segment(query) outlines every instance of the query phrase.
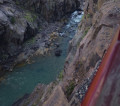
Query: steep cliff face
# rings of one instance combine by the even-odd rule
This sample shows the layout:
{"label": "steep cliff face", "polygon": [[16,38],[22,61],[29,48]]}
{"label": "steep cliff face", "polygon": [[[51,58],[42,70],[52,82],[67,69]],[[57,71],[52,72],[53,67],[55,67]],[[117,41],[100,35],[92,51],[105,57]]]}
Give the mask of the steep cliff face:
{"label": "steep cliff face", "polygon": [[82,1],[80,0],[23,0],[25,1],[21,0],[16,0],[14,1],[22,5],[23,6],[27,7],[26,8],[36,12],[42,15],[47,21],[51,21],[60,20],[61,18],[62,17],[76,10],[77,9],[81,9],[80,7],[80,3],[82,6],[83,0]]}
{"label": "steep cliff face", "polygon": [[[64,93],[61,94],[66,95],[67,100],[66,101],[62,103],[66,103],[66,105],[75,106],[79,106],[87,90],[90,83],[100,64],[103,57],[107,50],[116,31],[119,27],[120,23],[120,1],[118,0],[87,0],[85,4],[84,13],[85,13],[83,18],[81,22],[78,27],[78,29],[75,36],[70,43],[69,52],[68,56],[66,60],[64,71],[64,76],[63,81],[62,81],[56,85],[61,86]],[[60,97],[55,99],[54,99],[57,93],[62,91],[53,90],[52,95],[46,96],[49,98],[45,103],[46,106],[46,102],[48,106],[49,106],[52,100],[53,102],[54,100],[54,106],[59,106],[55,104],[59,102],[58,101]],[[56,90],[58,86],[57,87],[54,86]],[[41,98],[40,101],[42,100]]]}
{"label": "steep cliff face", "polygon": [[[15,4],[12,0],[4,0],[0,1],[0,52],[0,67],[4,68],[1,66],[5,64],[5,62],[11,63],[10,62],[13,60],[8,58],[12,57],[11,58],[19,53],[19,52],[21,48],[21,44],[22,46],[23,42],[32,37],[37,33],[38,25],[37,15],[35,18],[37,19],[34,19],[34,17],[35,15],[30,13],[26,11],[25,11],[17,6]],[[9,70],[9,69],[7,65],[3,67],[7,70]]]}
{"label": "steep cliff face", "polygon": [[85,94],[86,89],[87,90],[90,83],[91,79],[94,75],[98,68],[100,63],[110,44],[112,39],[114,36],[120,25],[120,1],[118,0],[88,0],[86,3],[84,12],[85,14],[83,19],[81,23],[79,24],[77,33],[76,34],[72,41],[70,43],[70,52],[67,58],[65,66],[65,73],[62,85],[64,90],[66,93],[67,95],[67,89],[70,85],[71,81],[73,81],[76,87],[75,87],[73,91],[72,96],[73,97],[69,96],[67,97],[71,100],[70,102],[71,104],[76,101],[78,105],[83,98]]}
{"label": "steep cliff face", "polygon": [[[1,47],[4,46],[4,50],[5,49],[11,54],[15,52],[13,49],[11,49],[13,47],[15,50],[18,44],[19,45],[25,40],[26,40],[32,36],[34,36],[37,31],[36,30],[38,26],[37,27],[37,22],[33,20],[33,17],[30,13],[31,17],[30,15],[31,20],[27,19],[27,18],[26,14],[28,13],[23,12],[23,10],[18,7],[11,1],[7,1],[0,4],[0,39]],[[16,46],[15,49],[13,46]],[[27,30],[30,29],[29,31]],[[11,51],[9,50],[13,50]],[[33,21],[35,22],[32,22]]]}
{"label": "steep cliff face", "polygon": [[[94,69],[95,64],[98,60],[102,58],[110,43],[112,39],[114,34],[118,28],[120,23],[119,14],[120,16],[119,5],[119,1],[115,1],[107,0],[102,3],[102,4],[104,3],[105,4],[100,6],[100,5],[102,1],[98,0],[97,5],[93,2],[89,1],[90,2],[86,2],[85,10],[85,14],[83,19],[81,23],[79,24],[77,33],[76,34],[72,41],[70,43],[70,52],[67,58],[66,63],[66,67],[65,72],[68,73],[72,70],[74,73],[77,67],[79,72],[80,65],[81,66],[85,67],[81,71],[83,70],[83,72],[89,72],[93,67]],[[74,69],[68,69],[70,68],[68,67],[72,67],[73,65]],[[76,50],[76,52],[73,52],[73,50]],[[74,58],[70,59],[71,57],[75,57]],[[76,47],[76,49],[73,48]],[[78,64],[78,68],[77,66]],[[73,61],[70,61],[71,60]]]}

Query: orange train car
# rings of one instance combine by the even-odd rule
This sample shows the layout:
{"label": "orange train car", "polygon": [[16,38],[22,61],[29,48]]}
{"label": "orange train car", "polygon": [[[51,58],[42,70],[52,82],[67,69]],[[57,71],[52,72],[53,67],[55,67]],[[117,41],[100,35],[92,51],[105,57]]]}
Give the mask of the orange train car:
{"label": "orange train car", "polygon": [[115,35],[110,46],[107,51],[104,57],[96,75],[93,80],[87,92],[83,101],[82,102],[81,106],[120,106],[120,30],[118,30]]}

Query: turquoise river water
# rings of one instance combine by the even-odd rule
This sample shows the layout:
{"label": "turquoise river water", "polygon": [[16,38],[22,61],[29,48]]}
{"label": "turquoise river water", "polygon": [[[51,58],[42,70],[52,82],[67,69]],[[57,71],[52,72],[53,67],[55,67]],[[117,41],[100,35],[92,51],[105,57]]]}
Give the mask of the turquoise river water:
{"label": "turquoise river water", "polygon": [[[66,56],[67,56],[68,43],[72,38],[74,35],[76,31],[76,29],[78,24],[81,20],[83,13],[81,14],[79,14],[76,10],[71,16],[67,24],[62,28],[61,33],[60,41],[61,45],[60,47],[62,50],[63,51],[61,56],[59,57],[54,56],[54,54],[49,55],[42,57],[44,56],[34,57],[33,59],[35,62],[31,64],[26,64],[25,66],[17,68],[14,69],[13,72],[8,73],[6,74],[4,79],[0,84],[0,106],[12,106],[13,103],[22,97],[26,94],[28,94],[32,92],[35,87],[38,83],[48,84],[53,81],[55,80],[59,73],[63,68]],[[65,35],[67,35],[67,37],[62,37],[63,33]]]}

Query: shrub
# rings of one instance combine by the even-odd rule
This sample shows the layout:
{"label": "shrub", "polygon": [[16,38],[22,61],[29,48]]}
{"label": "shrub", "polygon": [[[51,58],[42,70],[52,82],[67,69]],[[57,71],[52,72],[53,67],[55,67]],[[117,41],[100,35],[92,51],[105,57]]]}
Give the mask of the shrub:
{"label": "shrub", "polygon": [[92,16],[89,14],[87,14],[87,18],[90,18]]}
{"label": "shrub", "polygon": [[26,45],[30,44],[34,44],[35,42],[35,37],[34,37],[30,39],[25,42],[25,45],[28,44]]}
{"label": "shrub", "polygon": [[15,21],[15,17],[11,17],[10,20],[11,23],[14,24],[15,24],[16,20]]}
{"label": "shrub", "polygon": [[15,2],[17,6],[18,5],[21,3],[18,1]]}
{"label": "shrub", "polygon": [[88,28],[86,28],[83,34],[82,39],[85,37],[88,32],[90,28],[89,26]]}
{"label": "shrub", "polygon": [[84,14],[81,19],[82,21],[84,18]]}
{"label": "shrub", "polygon": [[7,54],[3,54],[2,57],[3,60],[5,60],[9,57],[8,56]]}
{"label": "shrub", "polygon": [[75,87],[75,85],[73,81],[71,81],[67,87],[66,92],[67,97],[69,97],[73,91]]}
{"label": "shrub", "polygon": [[37,18],[37,16],[35,15],[30,15],[32,14],[28,12],[27,14],[26,12],[25,19],[30,22],[34,22]]}

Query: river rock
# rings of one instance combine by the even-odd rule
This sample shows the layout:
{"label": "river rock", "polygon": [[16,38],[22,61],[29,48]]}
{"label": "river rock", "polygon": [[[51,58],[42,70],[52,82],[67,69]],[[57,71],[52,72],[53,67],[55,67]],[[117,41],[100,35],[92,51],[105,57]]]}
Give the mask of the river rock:
{"label": "river rock", "polygon": [[57,57],[61,56],[62,50],[59,49],[55,51],[55,56],[57,56]]}
{"label": "river rock", "polygon": [[55,43],[56,48],[60,47],[60,44],[59,43]]}

